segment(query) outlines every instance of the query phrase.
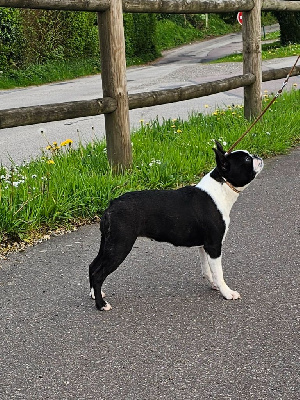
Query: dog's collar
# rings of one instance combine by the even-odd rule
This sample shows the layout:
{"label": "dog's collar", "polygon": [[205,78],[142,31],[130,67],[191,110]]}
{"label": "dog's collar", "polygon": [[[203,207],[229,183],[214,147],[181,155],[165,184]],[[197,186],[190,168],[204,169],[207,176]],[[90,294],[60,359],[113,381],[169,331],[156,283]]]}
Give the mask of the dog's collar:
{"label": "dog's collar", "polygon": [[233,190],[235,193],[239,194],[240,192],[239,190],[235,188],[232,184],[223,178],[225,183],[225,185],[226,183],[228,187],[229,185],[229,188]]}
{"label": "dog's collar", "polygon": [[240,191],[237,189],[229,182],[224,178],[218,170],[216,167],[211,173],[211,177],[217,181],[218,182],[227,184],[231,190],[232,189],[235,193],[239,194],[242,191]]}

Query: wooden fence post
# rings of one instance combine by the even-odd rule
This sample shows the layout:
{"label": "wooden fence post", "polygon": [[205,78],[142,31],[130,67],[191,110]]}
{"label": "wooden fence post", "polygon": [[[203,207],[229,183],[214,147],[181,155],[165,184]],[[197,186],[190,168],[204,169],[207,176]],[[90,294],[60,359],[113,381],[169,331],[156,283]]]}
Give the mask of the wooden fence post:
{"label": "wooden fence post", "polygon": [[244,88],[244,112],[245,118],[249,119],[257,116],[261,113],[262,107],[262,93],[261,84],[262,80],[261,59],[261,0],[254,0],[255,4],[254,8],[251,11],[243,12],[243,23],[242,27],[243,41],[243,74],[251,73],[255,75],[256,79],[254,83]]}
{"label": "wooden fence post", "polygon": [[132,153],[130,136],[129,113],[126,73],[125,40],[124,36],[123,17],[122,0],[113,0],[108,10],[98,13],[98,25],[100,42],[101,64],[101,71],[103,90],[103,97],[110,97],[116,100],[117,104],[116,110],[111,113],[105,115],[105,124],[108,159],[114,171],[119,172],[129,167],[132,162]]}

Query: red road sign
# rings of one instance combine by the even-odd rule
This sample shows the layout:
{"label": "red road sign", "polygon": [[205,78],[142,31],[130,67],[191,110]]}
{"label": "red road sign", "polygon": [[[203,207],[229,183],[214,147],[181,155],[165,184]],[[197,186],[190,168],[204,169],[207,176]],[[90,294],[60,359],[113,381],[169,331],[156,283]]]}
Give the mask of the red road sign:
{"label": "red road sign", "polygon": [[242,12],[238,12],[237,16],[237,20],[242,26],[242,19],[243,21],[242,16]]}

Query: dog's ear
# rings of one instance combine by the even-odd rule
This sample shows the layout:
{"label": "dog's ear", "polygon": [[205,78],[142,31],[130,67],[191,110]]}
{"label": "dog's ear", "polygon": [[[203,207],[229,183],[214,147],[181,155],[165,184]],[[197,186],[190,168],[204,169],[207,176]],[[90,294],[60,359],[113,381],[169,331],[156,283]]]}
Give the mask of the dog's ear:
{"label": "dog's ear", "polygon": [[216,141],[217,148],[213,148],[214,151],[216,155],[216,160],[217,166],[220,170],[225,172],[225,171],[229,170],[230,165],[225,155],[225,151],[223,149],[222,145],[218,142]]}
{"label": "dog's ear", "polygon": [[216,146],[220,153],[221,152],[223,154],[225,154],[225,150],[223,148],[222,144],[216,140],[215,141]]}

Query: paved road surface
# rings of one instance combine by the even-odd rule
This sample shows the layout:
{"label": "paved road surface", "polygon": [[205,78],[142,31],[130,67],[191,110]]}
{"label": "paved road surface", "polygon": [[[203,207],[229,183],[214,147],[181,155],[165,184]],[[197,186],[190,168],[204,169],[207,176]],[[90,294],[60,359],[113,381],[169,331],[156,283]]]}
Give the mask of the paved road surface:
{"label": "paved road surface", "polygon": [[[230,63],[210,65],[205,62],[233,52],[240,51],[242,47],[241,34],[231,34],[222,37],[181,47],[167,52],[163,58],[152,64],[147,66],[129,68],[127,72],[128,84],[128,92],[132,93],[171,88],[211,81],[235,75],[242,74],[242,63]],[[76,142],[80,140],[84,142],[89,141],[95,136],[100,138],[104,137],[104,115],[96,117],[90,117],[8,129],[0,130],[0,162],[7,164],[10,156],[17,164],[32,156],[41,155],[41,148],[46,147],[47,141],[40,131],[46,132],[47,139],[51,142],[55,141],[60,142],[70,138]],[[102,97],[102,90],[101,77],[98,75],[85,78],[35,87],[4,91],[0,91],[0,108],[8,108],[87,99]],[[211,113],[217,107],[223,107],[229,104],[243,104],[243,88],[233,90],[197,99],[181,102],[139,109],[130,111],[130,121],[132,129],[140,125],[140,119],[148,121],[157,117],[161,120],[180,117],[186,119],[192,111],[205,112]],[[295,56],[283,59],[277,59],[264,62],[263,69],[269,69],[292,66],[295,61]],[[282,81],[269,81],[263,84],[263,89],[274,93],[281,87]],[[290,79],[288,89],[296,81],[300,88],[300,76]],[[204,107],[209,104],[209,108]]]}
{"label": "paved road surface", "polygon": [[0,338],[0,400],[74,399],[121,400],[193,399],[296,400],[300,399],[299,350],[299,255],[299,164],[300,148],[287,155],[267,161],[263,172],[243,194],[233,208],[232,221],[226,241],[224,258],[225,276],[230,286],[242,293],[241,301],[226,301],[202,283],[196,249],[175,248],[169,245],[139,239],[131,253],[119,269],[107,279],[105,290],[113,308],[110,312],[98,312],[88,296],[87,266],[98,250],[99,234],[98,225],[86,226],[73,233],[58,237],[1,261],[0,276]]}

